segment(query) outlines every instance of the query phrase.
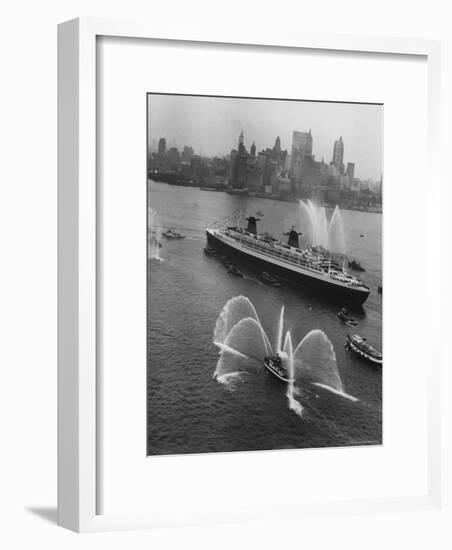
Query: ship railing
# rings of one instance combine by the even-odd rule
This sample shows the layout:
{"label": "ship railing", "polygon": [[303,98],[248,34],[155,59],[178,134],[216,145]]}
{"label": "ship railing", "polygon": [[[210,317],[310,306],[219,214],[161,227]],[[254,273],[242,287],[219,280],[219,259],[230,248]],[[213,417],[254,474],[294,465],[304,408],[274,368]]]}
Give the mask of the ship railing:
{"label": "ship railing", "polygon": [[[280,251],[268,250],[263,249],[258,251],[270,257],[277,259],[284,259],[286,262],[291,264],[295,267],[302,267],[311,271],[318,273],[325,273],[320,267],[313,265],[308,262],[298,258],[291,257],[290,255],[284,254]],[[248,243],[244,242],[242,244],[248,248],[256,251],[257,246],[250,246]]]}
{"label": "ship railing", "polygon": [[310,258],[304,255],[301,258],[297,255],[292,254],[294,253],[275,249],[275,247],[261,241],[257,242],[252,238],[245,234],[242,233],[238,236],[227,235],[251,249],[258,250],[267,255],[277,259],[281,258],[297,267],[301,266],[302,267],[318,273],[322,273],[324,272],[319,265],[314,265]]}

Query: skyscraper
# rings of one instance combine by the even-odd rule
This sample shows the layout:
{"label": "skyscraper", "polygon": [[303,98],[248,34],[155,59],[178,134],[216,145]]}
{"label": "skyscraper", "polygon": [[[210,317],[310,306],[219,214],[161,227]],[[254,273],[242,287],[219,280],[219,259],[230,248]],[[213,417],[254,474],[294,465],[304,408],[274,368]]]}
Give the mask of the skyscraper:
{"label": "skyscraper", "polygon": [[243,130],[242,130],[239,137],[238,148],[238,154],[240,155],[244,155],[246,154],[246,150],[244,144],[244,137]]}
{"label": "skyscraper", "polygon": [[296,150],[303,156],[311,156],[312,154],[313,142],[312,137],[311,130],[310,128],[309,132],[303,132],[295,131],[293,132],[292,151],[292,157]]}
{"label": "skyscraper", "polygon": [[190,146],[184,146],[182,154],[182,160],[189,163],[194,154],[193,148]]}
{"label": "skyscraper", "polygon": [[166,139],[162,137],[161,137],[158,144],[158,154],[164,156],[166,152]]}
{"label": "skyscraper", "polygon": [[352,179],[354,178],[355,164],[350,162],[348,164],[347,162],[346,175],[347,175]]}
{"label": "skyscraper", "polygon": [[276,162],[278,162],[280,161],[281,153],[281,143],[280,138],[281,137],[277,136],[273,150],[273,157]]}
{"label": "skyscraper", "polygon": [[168,159],[171,164],[171,167],[174,168],[180,163],[180,155],[178,150],[176,147],[172,147],[168,150],[167,157]]}
{"label": "skyscraper", "polygon": [[256,146],[254,142],[254,140],[251,146],[250,151],[251,157],[255,157],[256,155]]}
{"label": "skyscraper", "polygon": [[246,188],[247,182],[247,173],[248,161],[249,157],[247,153],[246,149],[244,145],[244,135],[242,130],[239,137],[238,144],[238,151],[233,163],[232,176],[231,186],[235,189],[242,189]]}
{"label": "skyscraper", "polygon": [[246,155],[237,155],[235,162],[234,173],[234,177],[232,187],[236,189],[242,189],[246,188],[247,184],[247,159]]}
{"label": "skyscraper", "polygon": [[344,145],[342,135],[339,139],[334,142],[333,154],[333,158],[332,162],[336,167],[342,175],[344,172],[344,165],[343,161],[344,155]]}
{"label": "skyscraper", "polygon": [[308,132],[293,131],[293,135],[291,161],[291,174],[295,181],[299,183],[301,180],[301,174],[303,166],[306,160],[312,158],[313,141],[312,138],[311,130]]}

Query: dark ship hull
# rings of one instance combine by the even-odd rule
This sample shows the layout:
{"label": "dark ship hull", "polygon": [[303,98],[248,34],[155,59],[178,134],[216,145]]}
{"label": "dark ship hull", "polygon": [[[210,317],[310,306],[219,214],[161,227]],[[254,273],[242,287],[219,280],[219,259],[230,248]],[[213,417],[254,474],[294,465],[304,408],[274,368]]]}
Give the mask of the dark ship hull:
{"label": "dark ship hull", "polygon": [[250,266],[253,270],[266,271],[277,277],[297,286],[310,289],[322,296],[341,304],[346,304],[352,306],[360,306],[365,302],[369,295],[369,289],[353,288],[337,284],[330,280],[318,278],[308,273],[294,270],[287,266],[281,265],[270,258],[257,257],[257,256],[232,246],[218,238],[211,231],[206,230],[207,241],[209,246],[230,257]]}

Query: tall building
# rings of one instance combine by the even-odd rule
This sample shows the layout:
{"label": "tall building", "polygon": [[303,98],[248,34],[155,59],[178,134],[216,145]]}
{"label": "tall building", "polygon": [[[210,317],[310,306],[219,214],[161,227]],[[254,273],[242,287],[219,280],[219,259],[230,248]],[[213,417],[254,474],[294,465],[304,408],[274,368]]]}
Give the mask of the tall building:
{"label": "tall building", "polygon": [[168,159],[171,164],[171,167],[174,169],[180,162],[180,155],[178,150],[176,147],[172,147],[168,150],[167,157]]}
{"label": "tall building", "polygon": [[342,175],[344,172],[344,166],[343,162],[344,154],[344,145],[342,135],[339,139],[334,142],[333,154],[333,158],[332,162],[336,167]]}
{"label": "tall building", "polygon": [[248,161],[249,157],[246,150],[244,143],[244,139],[243,130],[242,130],[239,137],[238,144],[238,151],[234,161],[232,172],[231,186],[235,189],[243,189],[247,187],[247,175]]}
{"label": "tall building", "polygon": [[193,148],[185,145],[183,149],[182,156],[182,161],[189,162],[190,162],[194,154]]}
{"label": "tall building", "polygon": [[292,157],[295,151],[302,154],[302,156],[312,156],[313,143],[312,136],[310,128],[309,132],[303,132],[295,131],[293,132],[292,151]]}
{"label": "tall building", "polygon": [[257,162],[258,166],[263,170],[267,165],[269,162],[269,157],[266,151],[262,151],[258,153],[258,157]]}
{"label": "tall building", "polygon": [[312,137],[311,130],[307,132],[294,131],[293,134],[291,160],[291,168],[290,170],[292,178],[298,183],[301,181],[303,166],[306,160],[312,159],[313,142]]}
{"label": "tall building", "polygon": [[243,129],[239,137],[238,148],[238,154],[241,155],[245,155],[246,153],[246,149],[244,145],[244,138]]}
{"label": "tall building", "polygon": [[166,153],[166,139],[162,137],[161,137],[158,143],[158,154],[162,156],[164,156]]}
{"label": "tall building", "polygon": [[232,187],[235,189],[245,189],[247,186],[247,171],[248,173],[247,159],[246,155],[238,155],[235,162],[233,183]]}
{"label": "tall building", "polygon": [[355,168],[355,164],[350,162],[348,164],[347,162],[346,174],[352,181],[354,177]]}
{"label": "tall building", "polygon": [[251,191],[257,192],[261,192],[264,190],[263,177],[263,170],[256,165],[248,166],[247,177],[247,188]]}
{"label": "tall building", "polygon": [[191,171],[192,175],[199,178],[201,176],[202,172],[202,160],[200,156],[196,155],[190,159],[190,163]]}
{"label": "tall building", "polygon": [[254,142],[254,140],[251,146],[250,151],[251,157],[253,157],[253,159],[256,155],[256,146]]}
{"label": "tall building", "polygon": [[281,157],[281,141],[279,136],[277,136],[273,150],[273,157],[276,162],[279,162]]}

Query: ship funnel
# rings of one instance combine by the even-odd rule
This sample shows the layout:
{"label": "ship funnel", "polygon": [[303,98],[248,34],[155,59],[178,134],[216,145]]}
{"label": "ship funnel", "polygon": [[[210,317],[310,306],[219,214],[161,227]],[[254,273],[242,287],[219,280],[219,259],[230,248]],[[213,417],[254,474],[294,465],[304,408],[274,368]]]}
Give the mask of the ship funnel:
{"label": "ship funnel", "polygon": [[246,231],[253,234],[257,234],[257,229],[256,222],[260,220],[260,218],[257,218],[253,216],[251,216],[245,219],[248,221],[248,225],[247,226]]}
{"label": "ship funnel", "polygon": [[293,226],[292,229],[288,232],[284,234],[289,236],[288,241],[288,245],[295,248],[299,248],[299,235],[303,234],[294,230]]}

